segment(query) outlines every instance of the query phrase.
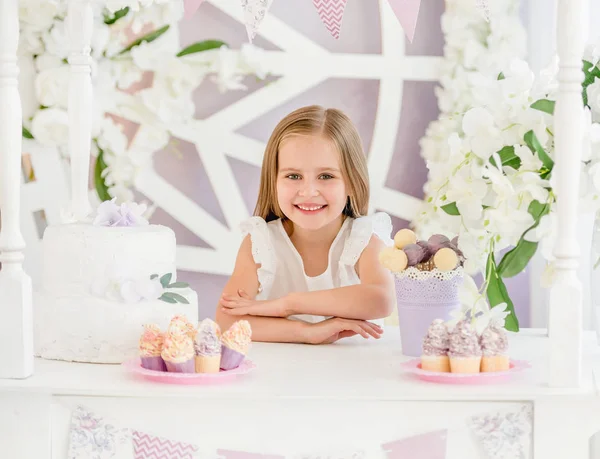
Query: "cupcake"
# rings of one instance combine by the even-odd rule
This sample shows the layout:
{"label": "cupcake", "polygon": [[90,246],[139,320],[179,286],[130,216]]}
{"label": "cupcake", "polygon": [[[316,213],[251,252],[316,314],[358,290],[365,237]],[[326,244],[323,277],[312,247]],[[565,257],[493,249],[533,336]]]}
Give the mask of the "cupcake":
{"label": "cupcake", "polygon": [[196,330],[193,324],[184,316],[180,315],[175,315],[171,320],[167,329],[167,333],[183,333],[190,337],[193,340],[196,334]]}
{"label": "cupcake", "polygon": [[230,370],[238,367],[244,359],[247,353],[251,343],[251,328],[249,322],[245,320],[241,320],[234,323],[228,330],[223,333],[222,338],[221,360],[220,367],[224,370]]}
{"label": "cupcake", "polygon": [[479,373],[481,364],[482,353],[478,337],[475,329],[470,323],[469,319],[465,319],[458,322],[454,329],[450,334],[449,343],[449,349],[448,353],[450,362],[450,368],[452,373]]}
{"label": "cupcake", "polygon": [[150,370],[159,371],[166,371],[165,363],[161,355],[164,339],[163,334],[158,326],[153,324],[144,325],[144,331],[139,340],[139,349],[142,367]]}
{"label": "cupcake", "polygon": [[195,373],[217,373],[220,371],[221,349],[220,329],[217,323],[208,318],[200,323],[198,332],[194,343],[195,357]]}
{"label": "cupcake", "polygon": [[449,336],[447,328],[442,319],[435,319],[431,324],[423,341],[421,360],[421,368],[424,370],[438,372],[450,372],[450,367],[448,354],[449,344]]}
{"label": "cupcake", "polygon": [[482,350],[481,372],[487,372],[504,371],[509,370],[509,358],[507,354],[508,346],[508,340],[506,332],[501,324],[492,322],[486,328],[481,335],[480,342]]}
{"label": "cupcake", "polygon": [[163,348],[161,354],[166,366],[168,372],[185,373],[195,373],[194,350],[193,339],[184,333],[170,332],[165,333]]}

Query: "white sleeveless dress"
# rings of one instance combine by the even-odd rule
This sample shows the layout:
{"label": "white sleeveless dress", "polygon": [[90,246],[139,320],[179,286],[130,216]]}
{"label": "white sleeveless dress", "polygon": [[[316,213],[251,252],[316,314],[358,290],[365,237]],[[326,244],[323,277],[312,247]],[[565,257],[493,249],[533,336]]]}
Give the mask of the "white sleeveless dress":
{"label": "white sleeveless dress", "polygon": [[[372,215],[358,218],[346,218],[329,250],[328,267],[321,275],[314,277],[306,275],[302,259],[289,237],[280,219],[268,223],[260,217],[252,217],[241,224],[243,235],[250,234],[254,261],[261,266],[258,269],[259,292],[256,298],[260,300],[278,299],[291,292],[300,292],[315,291],[360,284],[360,280],[355,269],[357,261],[374,233],[387,245],[393,244],[391,237],[392,228],[391,219],[386,213],[379,212]],[[315,323],[326,319],[329,317],[303,314],[288,317],[292,319]]]}

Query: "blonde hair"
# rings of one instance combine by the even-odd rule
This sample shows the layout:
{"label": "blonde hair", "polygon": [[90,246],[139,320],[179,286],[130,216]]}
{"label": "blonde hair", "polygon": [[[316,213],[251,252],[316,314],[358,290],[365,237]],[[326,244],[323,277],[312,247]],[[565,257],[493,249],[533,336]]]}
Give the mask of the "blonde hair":
{"label": "blonde hair", "polygon": [[285,217],[278,203],[277,196],[278,155],[280,146],[284,140],[293,135],[321,135],[332,142],[340,154],[341,171],[346,184],[349,196],[343,214],[355,218],[367,214],[370,194],[367,164],[360,137],[351,120],[342,112],[336,109],[326,109],[320,106],[314,105],[298,109],[283,118],[278,124],[271,135],[266,147],[263,159],[258,197],[254,215],[262,217],[267,221]]}

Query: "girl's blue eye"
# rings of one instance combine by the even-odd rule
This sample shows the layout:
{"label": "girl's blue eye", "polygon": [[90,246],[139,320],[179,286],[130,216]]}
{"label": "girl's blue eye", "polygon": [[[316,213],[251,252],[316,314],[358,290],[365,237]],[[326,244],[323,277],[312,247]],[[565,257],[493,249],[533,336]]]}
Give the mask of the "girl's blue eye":
{"label": "girl's blue eye", "polygon": [[333,176],[329,174],[323,174],[319,177],[322,179],[328,180],[333,178]]}
{"label": "girl's blue eye", "polygon": [[300,178],[299,174],[290,174],[286,177],[291,179],[294,180],[298,180]]}

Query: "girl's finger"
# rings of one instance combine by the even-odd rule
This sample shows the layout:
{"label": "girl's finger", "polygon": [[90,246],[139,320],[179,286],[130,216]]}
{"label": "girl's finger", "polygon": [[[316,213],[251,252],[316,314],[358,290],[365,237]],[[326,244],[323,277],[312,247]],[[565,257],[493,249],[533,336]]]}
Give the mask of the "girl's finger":
{"label": "girl's finger", "polygon": [[349,324],[349,326],[347,329],[354,331],[358,334],[359,334],[364,337],[362,338],[368,339],[369,336],[367,332],[359,325],[355,323],[351,323],[353,324]]}

